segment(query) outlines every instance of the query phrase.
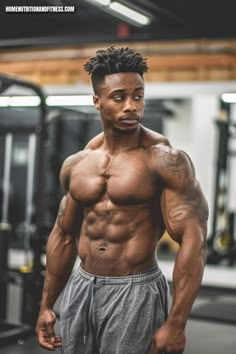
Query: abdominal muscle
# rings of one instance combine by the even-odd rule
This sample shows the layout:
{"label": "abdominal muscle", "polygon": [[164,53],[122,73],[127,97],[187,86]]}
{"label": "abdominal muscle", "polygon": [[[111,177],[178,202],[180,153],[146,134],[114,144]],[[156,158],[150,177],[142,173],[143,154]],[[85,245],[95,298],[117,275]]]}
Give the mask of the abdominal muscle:
{"label": "abdominal muscle", "polygon": [[158,218],[161,225],[161,215],[157,215],[153,216],[153,209],[149,203],[125,206],[115,205],[109,201],[104,209],[104,203],[98,203],[90,207],[85,208],[85,214],[78,246],[78,250],[81,261],[82,268],[86,271],[96,275],[109,276],[121,276],[135,274],[156,265],[156,247],[158,239],[162,236],[163,231],[163,227],[158,226]]}

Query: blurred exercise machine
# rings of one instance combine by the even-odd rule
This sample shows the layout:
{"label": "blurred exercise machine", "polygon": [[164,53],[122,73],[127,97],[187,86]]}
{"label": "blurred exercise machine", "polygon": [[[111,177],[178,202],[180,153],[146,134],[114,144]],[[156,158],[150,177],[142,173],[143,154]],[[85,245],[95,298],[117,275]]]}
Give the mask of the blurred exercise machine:
{"label": "blurred exercise machine", "polygon": [[[47,110],[43,91],[37,85],[11,77],[4,75],[0,75],[0,95],[4,94],[7,90],[13,87],[28,89],[34,92],[40,99],[39,110],[39,119],[36,125],[27,126],[20,121],[10,124],[10,122],[4,123],[2,118],[0,125],[0,136],[5,138],[3,165],[3,174],[1,192],[2,197],[1,206],[0,239],[0,346],[13,341],[14,339],[23,338],[34,330],[35,325],[38,313],[43,278],[41,273],[43,268],[41,261],[43,219],[44,215],[44,194],[45,150],[47,138],[46,119]],[[24,134],[28,136],[27,159],[27,170],[25,184],[26,193],[25,197],[24,237],[25,265],[19,269],[9,269],[8,264],[9,244],[13,234],[13,228],[9,211],[11,200],[14,205],[14,190],[12,196],[11,189],[11,173],[14,138],[20,134]],[[6,317],[6,313],[8,297],[8,283],[17,281],[21,283],[23,295],[22,293],[21,319],[20,323],[9,323]],[[33,255],[31,260],[29,254],[31,247]]]}
{"label": "blurred exercise machine", "polygon": [[236,157],[236,151],[233,151],[232,146],[232,142],[236,137],[236,123],[231,122],[231,108],[230,103],[221,102],[221,116],[215,121],[218,135],[218,146],[216,162],[215,184],[213,213],[212,230],[212,234],[208,240],[208,251],[207,264],[217,264],[223,261],[227,263],[229,266],[233,266],[236,261],[236,242],[234,234],[235,232],[235,224],[236,210],[230,210],[229,203],[231,188],[231,181],[233,172],[232,165],[233,157]]}

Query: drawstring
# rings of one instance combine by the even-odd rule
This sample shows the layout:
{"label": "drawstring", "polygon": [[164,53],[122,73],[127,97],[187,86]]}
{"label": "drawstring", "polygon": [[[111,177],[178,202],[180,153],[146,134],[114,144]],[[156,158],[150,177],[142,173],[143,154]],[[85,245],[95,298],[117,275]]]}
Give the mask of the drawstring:
{"label": "drawstring", "polygon": [[93,311],[94,297],[95,287],[96,281],[96,277],[95,277],[90,281],[90,285],[87,299],[86,308],[85,320],[84,335],[84,344],[86,344],[86,340],[88,336],[89,332],[89,321],[91,317],[91,311]]}
{"label": "drawstring", "polygon": [[102,281],[103,284],[112,284],[139,283],[143,281],[146,281],[147,277],[151,280],[152,279],[156,279],[157,275],[160,276],[162,274],[158,266],[153,266],[138,274],[134,275],[117,277],[95,276],[85,271],[81,268],[78,269],[80,273],[83,278],[88,280],[89,284],[88,295],[86,301],[85,317],[84,334],[83,338],[84,340],[84,344],[86,344],[86,341],[89,334],[89,326],[91,329],[90,322],[91,322],[95,325],[94,302],[95,292],[95,286],[98,281]]}

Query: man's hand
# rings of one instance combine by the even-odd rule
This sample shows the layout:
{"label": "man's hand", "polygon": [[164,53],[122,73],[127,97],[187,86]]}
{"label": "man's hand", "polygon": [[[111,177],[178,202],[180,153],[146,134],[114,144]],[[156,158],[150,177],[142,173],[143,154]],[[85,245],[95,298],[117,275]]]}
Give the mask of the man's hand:
{"label": "man's hand", "polygon": [[153,339],[153,341],[151,353],[152,354],[173,353],[171,352],[178,353],[182,353],[184,349],[186,340],[184,330],[176,327],[173,325],[167,322],[154,334]]}
{"label": "man's hand", "polygon": [[61,347],[62,345],[61,338],[55,335],[54,328],[54,327],[56,320],[56,316],[54,312],[48,309],[47,309],[40,312],[36,327],[36,331],[40,345],[46,349],[54,351],[57,347]]}

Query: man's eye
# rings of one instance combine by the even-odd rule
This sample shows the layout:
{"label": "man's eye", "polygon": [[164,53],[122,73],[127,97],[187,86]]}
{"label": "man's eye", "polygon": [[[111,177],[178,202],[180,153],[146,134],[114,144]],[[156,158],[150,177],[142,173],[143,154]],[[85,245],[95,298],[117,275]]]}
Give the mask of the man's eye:
{"label": "man's eye", "polygon": [[140,100],[144,97],[142,95],[138,95],[134,97],[134,100]]}
{"label": "man's eye", "polygon": [[116,101],[122,101],[123,97],[124,96],[115,96],[112,98]]}

